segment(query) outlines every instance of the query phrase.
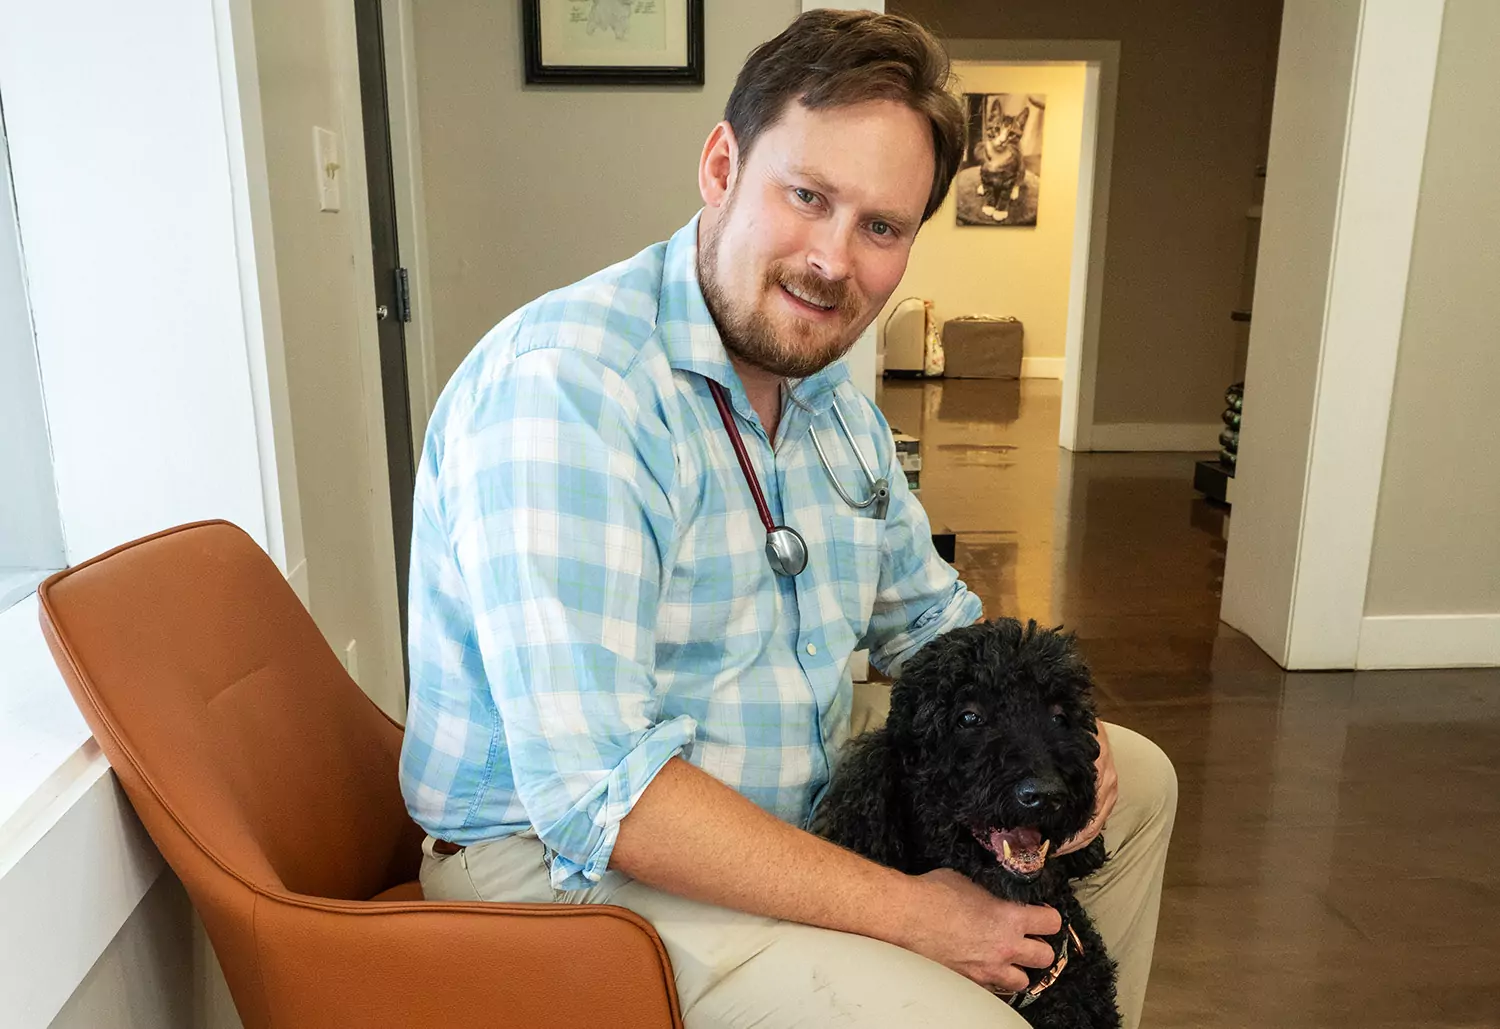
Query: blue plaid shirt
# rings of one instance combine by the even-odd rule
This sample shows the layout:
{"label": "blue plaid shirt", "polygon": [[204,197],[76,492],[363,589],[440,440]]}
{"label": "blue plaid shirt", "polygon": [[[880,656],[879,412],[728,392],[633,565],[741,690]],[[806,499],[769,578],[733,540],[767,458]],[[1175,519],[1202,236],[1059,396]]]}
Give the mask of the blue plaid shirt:
{"label": "blue plaid shirt", "polygon": [[[554,887],[587,888],[605,873],[621,821],[663,765],[678,754],[783,820],[804,827],[824,791],[851,720],[850,654],[868,647],[875,667],[891,672],[933,636],[977,619],[981,605],[932,548],[928,521],[896,462],[890,427],[838,363],[790,387],[773,449],[727,357],[696,280],[697,217],[667,242],[519,309],[486,335],[450,380],[431,418],[416,484],[410,591],[410,701],[401,766],[403,795],[417,824],[434,836],[465,846],[533,828],[548,850]],[[725,386],[775,521],[796,527],[808,544],[809,565],[794,579],[773,574],[764,551],[765,533],[708,388],[710,378]],[[840,483],[857,499],[868,495],[868,484],[830,409],[835,397],[864,453],[893,483],[888,517],[881,521],[839,499],[808,435],[814,425]]]}

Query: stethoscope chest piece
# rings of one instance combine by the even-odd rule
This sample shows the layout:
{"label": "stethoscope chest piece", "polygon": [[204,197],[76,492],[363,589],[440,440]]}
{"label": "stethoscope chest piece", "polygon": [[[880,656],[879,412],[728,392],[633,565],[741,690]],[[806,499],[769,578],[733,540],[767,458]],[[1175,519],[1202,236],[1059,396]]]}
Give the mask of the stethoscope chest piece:
{"label": "stethoscope chest piece", "polygon": [[775,573],[786,576],[796,576],[806,568],[808,561],[808,553],[805,541],[796,530],[788,526],[782,525],[771,528],[766,535],[765,550],[770,566]]}

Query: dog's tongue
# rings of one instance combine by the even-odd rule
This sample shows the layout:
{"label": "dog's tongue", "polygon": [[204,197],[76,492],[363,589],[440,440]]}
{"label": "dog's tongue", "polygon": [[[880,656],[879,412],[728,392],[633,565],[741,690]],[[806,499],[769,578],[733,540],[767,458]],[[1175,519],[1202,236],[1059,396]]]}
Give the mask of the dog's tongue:
{"label": "dog's tongue", "polygon": [[1035,828],[1021,828],[1005,830],[992,829],[990,836],[990,849],[997,854],[1003,854],[1003,841],[1009,841],[1012,850],[1033,851],[1040,847],[1042,840],[1041,833]]}

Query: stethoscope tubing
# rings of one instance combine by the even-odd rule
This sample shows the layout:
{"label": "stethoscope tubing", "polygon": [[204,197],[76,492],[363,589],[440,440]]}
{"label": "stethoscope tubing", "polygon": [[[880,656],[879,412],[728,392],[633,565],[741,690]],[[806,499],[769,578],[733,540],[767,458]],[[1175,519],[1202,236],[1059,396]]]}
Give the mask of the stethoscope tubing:
{"label": "stethoscope tubing", "polygon": [[[807,566],[806,543],[794,528],[774,524],[768,505],[731,410],[726,392],[719,382],[709,379],[708,386],[767,535],[766,552],[773,570],[779,574],[795,576]],[[820,462],[839,496],[854,510],[864,510],[874,506],[876,517],[884,519],[890,495],[888,480],[874,476],[837,403],[834,399],[831,404],[834,415],[870,486],[871,494],[864,502],[855,501],[841,486],[814,427],[809,424],[809,432]]]}

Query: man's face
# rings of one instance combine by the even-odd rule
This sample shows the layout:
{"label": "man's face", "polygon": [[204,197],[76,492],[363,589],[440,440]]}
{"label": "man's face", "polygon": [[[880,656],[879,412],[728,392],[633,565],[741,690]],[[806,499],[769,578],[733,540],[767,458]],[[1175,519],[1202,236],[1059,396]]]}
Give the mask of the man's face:
{"label": "man's face", "polygon": [[[901,104],[882,100],[814,112],[792,101],[776,124],[760,133],[746,159],[722,163],[729,182],[721,194],[705,187],[706,208],[700,224],[698,272],[705,299],[731,355],[785,378],[805,378],[842,356],[871,322],[901,280],[930,190],[934,171],[931,132],[926,117]],[[703,167],[712,166],[712,138]]]}

